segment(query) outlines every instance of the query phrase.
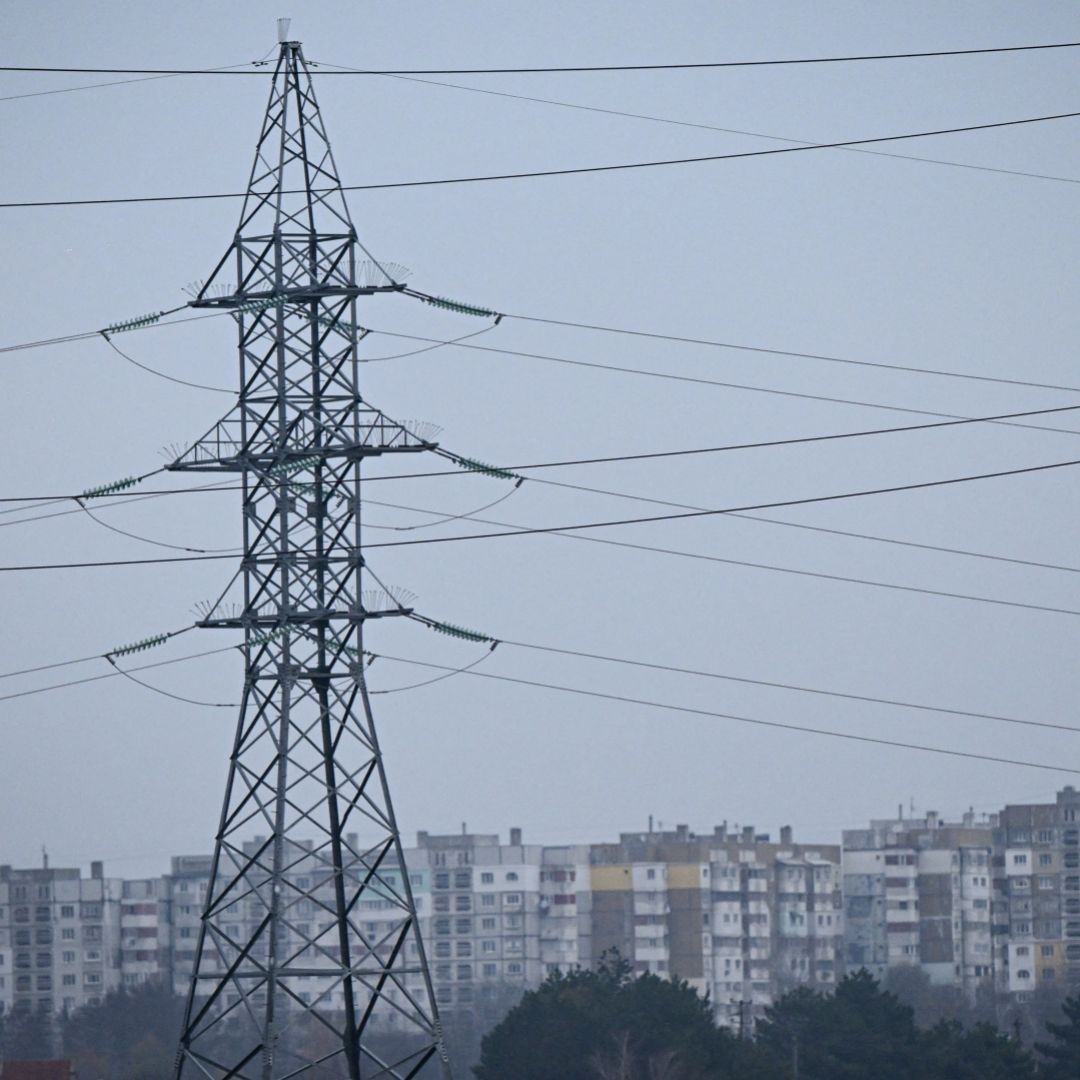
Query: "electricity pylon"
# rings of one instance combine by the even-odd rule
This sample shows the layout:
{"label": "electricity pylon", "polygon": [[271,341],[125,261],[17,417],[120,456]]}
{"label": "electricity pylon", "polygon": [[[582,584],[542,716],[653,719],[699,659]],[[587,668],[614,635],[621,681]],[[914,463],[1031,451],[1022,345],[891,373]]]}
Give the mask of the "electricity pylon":
{"label": "electricity pylon", "polygon": [[[218,604],[199,624],[244,631],[245,681],[176,1064],[176,1078],[283,1080],[287,1077],[407,1078],[450,1071],[364,675],[363,626],[368,619],[411,613],[391,597],[373,603],[361,585],[367,572],[361,546],[360,466],[368,457],[436,449],[362,400],[359,390],[357,297],[403,289],[397,269],[371,259],[352,226],[300,43],[283,40],[235,241],[191,306],[232,311],[239,328],[240,386],[236,407],[169,467],[181,471],[238,473],[243,493],[242,601],[231,611]],[[218,281],[235,273],[235,286]]]}

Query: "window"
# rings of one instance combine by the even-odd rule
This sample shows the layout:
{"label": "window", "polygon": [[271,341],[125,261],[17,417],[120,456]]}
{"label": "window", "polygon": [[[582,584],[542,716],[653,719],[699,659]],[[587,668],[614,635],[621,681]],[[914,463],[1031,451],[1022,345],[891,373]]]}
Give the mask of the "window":
{"label": "window", "polygon": [[486,917],[481,919],[481,928],[484,930],[493,930],[496,926],[496,919],[493,917]]}
{"label": "window", "polygon": [[1031,976],[1030,971],[1026,969],[1021,969],[1016,972],[1019,979],[1029,979]]}
{"label": "window", "polygon": [[471,980],[473,972],[472,965],[467,963],[457,964],[457,978],[460,980]]}
{"label": "window", "polygon": [[435,912],[448,912],[450,909],[450,898],[446,895],[439,895],[434,897],[433,902]]}
{"label": "window", "polygon": [[1028,956],[1030,951],[1028,946],[1020,946],[1016,948],[1016,956]]}
{"label": "window", "polygon": [[1053,841],[1053,830],[1044,829],[1037,832],[1037,841],[1041,843],[1048,843]]}
{"label": "window", "polygon": [[411,885],[416,886],[422,885],[423,879],[421,874],[410,874],[410,881]]}
{"label": "window", "polygon": [[459,957],[471,957],[473,950],[472,943],[468,941],[458,941],[456,947],[456,955]]}
{"label": "window", "polygon": [[1039,866],[1050,866],[1053,862],[1053,854],[1044,852],[1039,854]]}
{"label": "window", "polygon": [[505,880],[508,882],[514,882],[518,881],[518,873],[511,871],[506,873]]}
{"label": "window", "polygon": [[471,885],[471,873],[467,871],[460,871],[455,873],[454,878],[454,887],[460,889],[468,889]]}
{"label": "window", "polygon": [[1048,890],[1054,888],[1054,879],[1049,876],[1038,876],[1038,888],[1041,890]]}
{"label": "window", "polygon": [[647,879],[654,880],[656,876],[656,872],[654,868],[649,868],[647,871]]}
{"label": "window", "polygon": [[492,977],[497,975],[497,964],[493,963],[486,963],[482,965],[482,974],[486,977]]}
{"label": "window", "polygon": [[481,951],[485,954],[494,954],[496,951],[496,942],[492,940],[484,940],[481,944]]}
{"label": "window", "polygon": [[62,905],[60,909],[60,918],[75,918],[75,910],[73,905]]}
{"label": "window", "polygon": [[522,972],[522,964],[518,962],[511,962],[507,964],[507,973],[511,975],[520,975]]}
{"label": "window", "polygon": [[62,977],[62,984],[65,986],[75,986],[77,982],[75,974],[64,974]]}
{"label": "window", "polygon": [[435,957],[441,959],[449,958],[450,954],[450,943],[445,941],[440,941],[435,944]]}
{"label": "window", "polygon": [[1012,858],[1013,865],[1026,865],[1028,861],[1027,853],[1019,853],[1013,855],[1013,860]]}
{"label": "window", "polygon": [[74,964],[76,959],[76,955],[74,951],[64,951],[62,954],[62,962],[65,964]]}
{"label": "window", "polygon": [[35,921],[40,922],[47,922],[51,921],[51,909],[47,906],[39,906],[35,908]]}
{"label": "window", "polygon": [[100,985],[102,981],[102,976],[100,972],[84,972],[84,984],[88,986],[93,986]]}
{"label": "window", "polygon": [[480,879],[482,884],[492,884],[494,881],[494,874],[491,872],[481,872]]}
{"label": "window", "polygon": [[1055,979],[1056,973],[1053,968],[1044,968],[1042,971],[1042,979],[1045,981],[1051,981]]}
{"label": "window", "polygon": [[75,928],[63,928],[61,931],[61,936],[63,940],[75,940]]}
{"label": "window", "polygon": [[1045,944],[1041,946],[1041,955],[1044,957],[1053,957],[1054,953],[1054,945],[1045,945]]}
{"label": "window", "polygon": [[434,879],[434,887],[438,889],[444,889],[449,888],[450,877],[449,873],[441,872],[435,874]]}
{"label": "window", "polygon": [[472,922],[470,918],[459,918],[455,920],[455,931],[459,934],[466,934],[471,932]]}
{"label": "window", "polygon": [[455,910],[459,912],[470,911],[472,904],[472,899],[471,895],[465,894],[460,894],[455,896]]}
{"label": "window", "polygon": [[496,897],[494,893],[481,894],[481,906],[492,907],[495,905]]}
{"label": "window", "polygon": [[521,902],[521,894],[517,893],[507,893],[505,896],[505,901],[507,905],[519,905]]}

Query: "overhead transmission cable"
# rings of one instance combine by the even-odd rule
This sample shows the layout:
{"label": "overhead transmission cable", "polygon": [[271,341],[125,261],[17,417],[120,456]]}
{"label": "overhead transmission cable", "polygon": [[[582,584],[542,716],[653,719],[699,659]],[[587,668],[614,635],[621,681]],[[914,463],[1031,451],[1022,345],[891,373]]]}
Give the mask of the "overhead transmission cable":
{"label": "overhead transmission cable", "polygon": [[[1077,48],[1080,42],[1063,42],[974,48],[828,56],[677,63],[511,67],[420,69],[352,69],[342,72],[313,71],[317,75],[346,75],[511,74],[682,70],[826,64],[870,61],[1035,52]],[[223,68],[117,68],[54,66],[24,66],[0,65],[0,71],[84,74],[185,75],[236,75],[259,76],[262,72],[235,71]]]}
{"label": "overhead transmission cable", "polygon": [[[731,128],[590,105],[503,91],[399,74],[386,74],[387,78],[424,85],[447,88],[495,97],[676,126],[763,139],[771,141],[810,146],[819,141],[782,137],[755,131]],[[1080,179],[1028,171],[995,167],[936,158],[869,149],[862,147],[838,147],[849,152],[1000,174],[1075,184],[1080,183]],[[355,71],[347,66],[327,64],[324,60],[321,65]]]}
{"label": "overhead transmission cable", "polygon": [[[455,347],[497,354],[642,377],[654,378],[694,385],[700,385],[760,393],[784,397],[887,411],[952,419],[971,419],[956,414],[842,397],[793,391],[756,385],[612,364],[607,364],[553,355],[460,342]],[[412,334],[373,329],[372,333],[409,340],[428,341],[440,340]],[[1073,430],[1015,423],[1003,420],[997,421],[1006,425],[1076,435],[1080,432]]]}
{"label": "overhead transmission cable", "polygon": [[[838,148],[1021,126],[1080,117],[1079,110],[1017,119],[925,130],[894,135],[869,137],[767,149],[593,166],[568,167],[507,173],[483,174],[389,182],[311,189],[310,193],[297,189],[283,190],[277,194],[303,194],[320,195],[332,192],[369,191],[427,187],[616,172],[775,156]],[[142,204],[246,198],[246,192],[219,192],[175,195],[29,200],[0,202],[0,209],[43,207]]]}
{"label": "overhead transmission cable", "polygon": [[[387,548],[450,543],[557,533],[579,532],[632,525],[696,519],[750,511],[807,505],[919,490],[925,490],[984,480],[1045,472],[1080,465],[1080,459],[931,481],[926,481],[820,496],[807,497],[697,511],[540,527],[510,527],[505,531],[377,542],[365,545],[369,548]],[[231,555],[217,554],[149,558],[0,566],[0,572],[162,564],[171,563],[213,561],[236,557]],[[1047,609],[1069,614],[1080,614],[1067,609]]]}
{"label": "overhead transmission cable", "polygon": [[504,637],[499,639],[501,646],[568,656],[618,665],[797,692],[840,699],[973,719],[1070,732],[1080,735],[1080,726],[1051,722],[1031,720],[919,703],[884,697],[859,694],[693,669],[666,664],[530,642],[523,642]]}
{"label": "overhead transmission cable", "polygon": [[[502,637],[495,640],[500,646],[554,654],[618,665],[781,690],[971,719],[1056,730],[1080,734],[1080,727],[1061,723],[1034,720],[903,700],[895,698],[869,695],[691,668],[564,647],[521,641]],[[98,654],[0,674],[0,679],[26,675],[99,660],[106,654]],[[222,653],[241,648],[238,644],[214,650],[132,668],[128,673]],[[89,680],[79,680],[33,689],[30,693],[41,693],[111,676],[107,674],[93,677]],[[431,626],[434,620],[416,616],[415,621]],[[381,654],[367,653],[369,660],[377,660]],[[482,660],[495,651],[489,648]]]}
{"label": "overhead transmission cable", "polygon": [[1080,774],[1080,769],[1063,766],[946,748],[785,722],[767,720],[622,695],[481,671],[464,671],[439,664],[380,653],[379,658],[434,670],[453,671],[473,677],[555,691],[596,699],[657,709],[695,716],[718,719],[768,728],[798,732],[895,748],[912,750],[980,761],[1075,774]]}
{"label": "overhead transmission cable", "polygon": [[[586,541],[631,550],[785,574],[833,582],[851,584],[919,595],[1057,614],[1080,616],[1080,610],[990,597],[979,594],[963,593],[824,572],[753,561],[599,537],[573,532],[555,532],[551,534],[564,539]],[[368,499],[368,504],[426,514],[438,513],[427,509]],[[503,521],[494,521],[473,516],[467,519],[477,523],[512,529],[525,528]],[[660,500],[642,499],[647,502]]]}
{"label": "overhead transmission cable", "polygon": [[[959,418],[943,421],[820,435],[794,437],[696,448],[589,457],[493,467],[504,473],[519,473],[533,470],[691,456],[875,436],[1004,421],[1012,419],[1069,412],[1080,410],[1080,404],[1016,412]],[[136,501],[167,495],[242,490],[241,486],[226,481],[175,489],[168,489],[147,493],[121,490],[110,492],[108,497],[114,499],[129,498]],[[364,483],[463,476],[461,468],[414,473],[373,475],[362,478]],[[86,495],[82,494],[15,496],[0,497],[0,503],[19,502],[63,503]],[[19,513],[23,508],[17,508],[0,513]],[[1060,429],[1035,428],[1052,431]],[[281,486],[289,487],[286,480]]]}
{"label": "overhead transmission cable", "polygon": [[[93,89],[151,81],[175,77],[182,72],[165,72],[142,77],[80,85],[71,87],[57,88],[0,96],[0,102],[71,93]],[[206,73],[226,73],[238,68],[244,67],[256,62],[245,62],[245,63],[210,69]],[[0,67],[0,71],[10,71],[23,70],[18,69]],[[67,69],[44,69],[63,72]],[[248,74],[257,74],[250,71]]]}
{"label": "overhead transmission cable", "polygon": [[[454,303],[420,290],[408,288],[403,292],[412,298],[456,311],[518,321],[559,326],[676,343],[706,346],[765,355],[782,356],[860,367],[865,367],[1004,385],[1073,392],[1080,392],[1080,387],[927,367],[849,358],[826,354],[640,330],[492,310]],[[387,337],[398,337],[425,343],[425,347],[405,352],[375,357],[361,357],[359,362],[370,363],[404,358],[456,345],[490,332],[494,325],[447,340],[375,330],[368,332]],[[0,354],[103,336],[120,353],[111,336],[115,326],[51,339],[44,339],[0,347]],[[136,320],[137,324],[121,324],[126,331],[169,326],[233,313],[228,310],[162,322],[161,317],[185,309],[181,307],[159,313],[156,317],[145,317],[149,321]],[[207,390],[235,394],[233,390],[189,383],[144,365],[121,353],[129,361],[158,376]]]}
{"label": "overhead transmission cable", "polygon": [[[495,314],[504,319],[593,331],[667,342],[711,347],[765,355],[789,357],[859,367],[864,367],[1003,385],[1080,393],[1080,386],[1043,382],[912,365],[906,365],[740,343],[566,320],[482,309],[477,309],[486,314]],[[406,288],[404,294],[429,304],[446,302],[442,298],[416,289]],[[373,333],[389,336],[389,332],[373,330]]]}

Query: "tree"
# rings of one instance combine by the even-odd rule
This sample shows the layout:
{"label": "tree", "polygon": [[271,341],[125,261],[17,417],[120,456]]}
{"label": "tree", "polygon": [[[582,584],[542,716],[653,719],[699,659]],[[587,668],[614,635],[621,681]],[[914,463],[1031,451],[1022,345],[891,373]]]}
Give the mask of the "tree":
{"label": "tree", "polygon": [[172,1065],[183,1016],[183,1000],[167,986],[159,983],[147,983],[135,989],[122,988],[107,994],[100,1004],[85,1007],[61,1019],[63,1053],[74,1061],[78,1075],[86,1077],[115,1076],[130,1080],[156,1080],[169,1074]]}
{"label": "tree", "polygon": [[1067,1023],[1046,1022],[1046,1028],[1053,1040],[1049,1043],[1039,1043],[1036,1048],[1046,1061],[1039,1073],[1048,1080],[1073,1080],[1080,1075],[1080,996],[1066,998],[1062,1006]]}
{"label": "tree", "polygon": [[641,1080],[720,1080],[730,1076],[737,1049],[735,1039],[715,1025],[711,1005],[684,981],[662,979],[650,973],[634,978],[629,964],[616,954],[605,954],[597,970],[552,974],[537,990],[526,993],[519,1004],[482,1040],[481,1062],[473,1071],[480,1080]]}
{"label": "tree", "polygon": [[55,1045],[55,1027],[52,1014],[43,1009],[19,1008],[8,1014],[3,1029],[3,1040],[0,1044],[0,1059],[33,1061],[52,1059]]}
{"label": "tree", "polygon": [[967,1030],[957,1021],[943,1021],[923,1036],[924,1056],[926,1075],[951,1080],[1033,1080],[1036,1075],[1034,1059],[1019,1040],[1004,1034],[991,1024],[979,1023]]}
{"label": "tree", "polygon": [[866,970],[845,977],[829,997],[803,987],[791,993],[767,1010],[765,1019],[758,1024],[756,1043],[767,1076],[791,1077],[797,1056],[799,1080],[904,1080],[925,1076],[918,1048],[918,1035],[910,1008],[901,1004],[894,995],[883,991]]}

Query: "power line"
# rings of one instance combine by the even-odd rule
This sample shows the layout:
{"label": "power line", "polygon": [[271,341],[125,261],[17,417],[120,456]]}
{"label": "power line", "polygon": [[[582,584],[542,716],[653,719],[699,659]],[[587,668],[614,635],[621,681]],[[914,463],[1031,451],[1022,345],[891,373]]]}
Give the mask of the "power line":
{"label": "power line", "polygon": [[[310,195],[319,195],[334,191],[346,192],[412,188],[613,172],[790,154],[985,130],[1005,128],[1079,117],[1080,112],[1064,112],[1020,119],[927,130],[904,134],[781,147],[770,149],[596,166],[575,167],[508,173],[391,182],[312,189]],[[182,195],[144,196],[76,199],[0,202],[0,209],[41,207],[140,204],[245,198],[246,192],[228,192]],[[278,194],[309,194],[301,189],[288,189]]]}
{"label": "power line", "polygon": [[[943,369],[856,359],[825,354],[647,331],[505,312],[500,312],[498,317],[510,319],[677,343],[708,346],[767,355],[792,357],[853,366],[866,367],[1005,385],[1080,393],[1080,387],[952,371]],[[0,347],[0,353],[89,339],[101,336],[125,359],[152,374],[187,386],[232,394],[236,392],[222,388],[187,382],[139,363],[118,348],[110,336],[103,330],[93,330],[51,339],[45,339]],[[428,343],[428,347],[383,357],[362,358],[362,362],[375,362],[408,357],[448,346],[475,347],[462,344],[467,340],[489,332],[494,327],[488,326],[481,330],[446,340],[375,330],[368,332]],[[231,313],[225,311],[133,327],[139,329],[168,326]],[[407,288],[406,295],[426,301],[434,299],[429,293]],[[538,354],[513,352],[511,354],[570,363],[564,358],[542,356]],[[610,368],[648,374],[652,373],[637,369]],[[490,347],[487,351],[508,352]]]}
{"label": "power line", "polygon": [[[104,329],[97,329],[48,339],[41,339],[0,347],[0,354],[26,350],[41,347],[97,338],[103,335]],[[227,309],[160,322],[157,321],[143,325],[136,325],[128,327],[125,332],[164,327],[235,314],[232,310]],[[170,314],[185,308],[181,307],[161,314]]]}
{"label": "power line", "polygon": [[[351,69],[347,71],[314,71],[315,75],[372,75],[517,74],[715,69],[749,67],[807,65],[903,59],[1032,52],[1074,48],[1080,45],[1080,41],[1029,45],[945,50],[917,51],[820,57],[655,64],[590,65],[451,69]],[[1,66],[0,71],[87,74],[177,75],[228,75],[265,76],[263,72],[239,71],[199,68],[180,69],[61,67],[29,66]],[[318,63],[312,62],[308,66],[318,67]]]}
{"label": "power line", "polygon": [[763,727],[799,732],[896,748],[913,750],[975,760],[1061,772],[1080,774],[1080,769],[926,745],[783,722],[766,720],[620,695],[528,679],[477,671],[465,671],[430,662],[398,657],[380,653],[379,658],[436,670],[455,671],[464,675],[496,681],[557,691],[592,698],[699,716],[726,720]]}
{"label": "power line", "polygon": [[[954,419],[971,419],[954,414],[827,395],[814,394],[695,376],[690,376],[648,369],[601,363],[552,355],[459,342],[454,342],[455,347],[490,353],[544,361],[578,367],[698,385],[760,393],[783,397],[917,415],[922,415]],[[1080,433],[1074,430],[1054,428],[1001,421],[1004,425],[1075,435]],[[380,330],[371,330],[373,334],[402,338],[407,340],[432,341],[439,340],[416,335]]]}
{"label": "power line", "polygon": [[[657,123],[744,136],[807,146],[812,145],[816,141],[782,137],[745,129],[737,129],[584,104],[421,78],[398,75],[387,75],[401,81],[465,91],[479,94]],[[1080,179],[934,158],[854,147],[840,147],[849,152],[1000,174],[1075,184],[1080,183]]]}
{"label": "power line", "polygon": [[109,334],[103,331],[99,334],[115,353],[134,366],[150,374],[182,386],[235,396],[239,392],[207,384],[203,384],[181,379],[155,369],[136,360],[126,352],[120,349]]}
{"label": "power line", "polygon": [[1080,387],[984,375],[917,366],[896,364],[760,346],[644,331],[501,312],[504,318],[677,343],[698,345],[773,356],[783,356],[852,366],[872,368],[997,384],[1080,393]]}
{"label": "power line", "polygon": [[[698,511],[553,526],[519,528],[514,526],[508,531],[389,541],[367,544],[367,548],[389,548],[558,533],[568,533],[630,525],[694,519],[753,511],[806,505],[918,490],[930,489],[977,481],[1044,472],[1080,465],[1080,458],[1067,461],[931,481],[927,481],[821,496],[808,497]],[[218,554],[62,563],[0,566],[0,572],[86,568],[211,561],[234,558],[234,555]],[[1052,611],[1069,614],[1080,614],[1071,610],[1046,608]]]}
{"label": "power line", "polygon": [[[77,92],[85,90],[150,81],[171,77],[180,73],[169,72],[140,78],[115,80],[71,87],[51,89],[10,95],[0,96],[0,101],[7,101]],[[213,69],[207,73],[226,73],[235,68],[246,66],[246,63]],[[0,68],[0,71],[16,71],[25,69],[5,68]],[[53,69],[65,72],[68,69]]]}
{"label": "power line", "polygon": [[909,702],[901,700],[808,687],[801,685],[736,676],[578,650],[499,638],[500,645],[611,663],[620,665],[673,673],[836,698],[967,718],[1071,732],[1080,734],[1080,727],[1058,723],[1028,720],[1005,716]]}
{"label": "power line", "polygon": [[117,674],[121,675],[133,683],[143,688],[170,699],[186,704],[212,708],[238,708],[240,703],[236,702],[223,703],[219,702],[209,702],[191,698],[162,689],[136,677],[129,671],[119,667],[111,656],[106,655],[104,659],[114,668]]}
{"label": "power line", "polygon": [[[689,456],[892,434],[984,423],[1000,422],[1012,419],[1080,410],[1080,404],[977,417],[968,417],[936,422],[822,435],[785,438],[670,451],[658,451],[498,466],[501,471],[518,472],[542,469]],[[242,490],[240,486],[218,483],[178,489],[169,489],[148,493],[124,491],[109,494],[112,499],[132,498],[138,501],[165,495]],[[466,476],[471,474],[458,468],[420,473],[392,474],[364,477],[363,483],[403,480]],[[11,497],[0,497],[0,503],[37,501],[62,503],[80,497],[72,494]],[[1033,430],[1059,431],[1080,436],[1080,432],[1038,427]],[[42,515],[42,519],[61,515]],[[67,509],[63,514],[79,512]],[[39,518],[22,519],[30,522]],[[6,513],[19,512],[17,508]]]}
{"label": "power line", "polygon": [[[123,672],[117,669],[99,675],[89,676],[58,684],[41,687],[0,696],[0,701],[6,701],[99,681],[120,676]],[[203,652],[142,665],[127,669],[127,673],[151,669],[236,650],[239,646],[231,645]],[[105,654],[99,654],[95,659],[103,659]],[[43,669],[26,669],[30,671]]]}
{"label": "power line", "polygon": [[[559,537],[609,545],[625,549],[692,559],[725,565],[756,569],[808,578],[859,585],[907,593],[1064,615],[1080,616],[1080,610],[1001,599],[975,594],[960,593],[803,569],[693,552],[571,533],[553,532]],[[426,514],[436,514],[436,511],[373,500],[369,500],[367,504]],[[479,523],[514,529],[522,528],[508,523],[470,516],[466,519]],[[660,503],[664,505],[681,505],[642,497],[639,501]],[[625,496],[637,500],[637,496]]]}

